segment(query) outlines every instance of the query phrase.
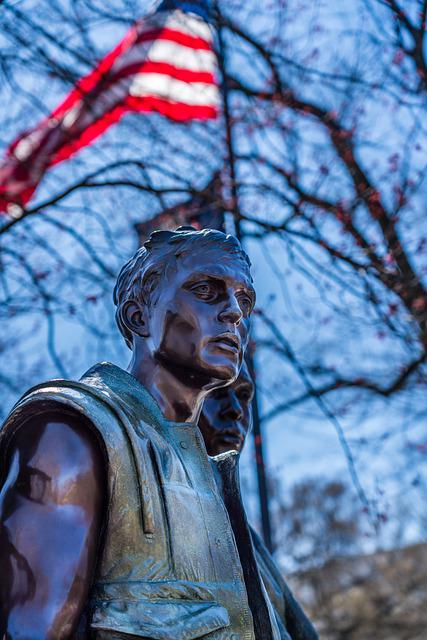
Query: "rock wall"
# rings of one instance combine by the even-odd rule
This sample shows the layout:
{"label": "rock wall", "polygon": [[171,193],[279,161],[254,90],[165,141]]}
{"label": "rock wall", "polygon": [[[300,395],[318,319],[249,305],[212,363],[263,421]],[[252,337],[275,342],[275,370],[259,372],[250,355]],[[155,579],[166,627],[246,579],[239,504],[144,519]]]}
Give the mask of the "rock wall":
{"label": "rock wall", "polygon": [[378,553],[368,556],[358,556],[332,560],[324,566],[291,576],[288,580],[298,598],[315,624],[322,640],[427,640],[427,543],[396,550]]}

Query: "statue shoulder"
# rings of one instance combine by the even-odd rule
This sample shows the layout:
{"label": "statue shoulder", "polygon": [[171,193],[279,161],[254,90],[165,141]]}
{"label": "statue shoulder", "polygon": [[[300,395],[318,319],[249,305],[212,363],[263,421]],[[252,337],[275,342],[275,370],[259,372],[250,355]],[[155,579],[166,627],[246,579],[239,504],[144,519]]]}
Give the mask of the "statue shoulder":
{"label": "statue shoulder", "polygon": [[52,413],[62,415],[66,418],[79,416],[84,419],[87,425],[96,426],[105,417],[105,413],[114,412],[114,404],[107,390],[101,390],[86,382],[62,379],[54,379],[39,384],[29,389],[17,402],[4,422],[0,432],[0,446],[3,441],[8,439],[13,431],[29,419]]}
{"label": "statue shoulder", "polygon": [[32,502],[42,504],[83,504],[91,493],[101,494],[105,485],[104,477],[105,473],[103,454],[93,432],[88,426],[84,417],[77,414],[60,412],[54,408],[27,418],[16,425],[3,452],[3,471],[6,483],[12,481],[18,493]]}

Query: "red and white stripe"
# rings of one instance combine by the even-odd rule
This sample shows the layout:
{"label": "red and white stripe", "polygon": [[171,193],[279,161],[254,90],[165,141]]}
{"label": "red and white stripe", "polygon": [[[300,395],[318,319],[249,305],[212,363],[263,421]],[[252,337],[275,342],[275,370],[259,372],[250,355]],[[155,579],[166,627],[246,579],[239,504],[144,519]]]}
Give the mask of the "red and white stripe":
{"label": "red and white stripe", "polygon": [[129,111],[147,112],[156,111],[171,119],[183,122],[195,119],[210,119],[218,115],[219,94],[216,78],[217,61],[213,48],[213,35],[210,27],[200,16],[177,9],[172,12],[159,12],[135,24],[116,47],[104,57],[93,71],[81,79],[61,104],[35,128],[19,137],[8,149],[6,160],[0,167],[0,211],[14,205],[24,206],[29,200],[47,168],[69,158],[82,148],[91,143]]}

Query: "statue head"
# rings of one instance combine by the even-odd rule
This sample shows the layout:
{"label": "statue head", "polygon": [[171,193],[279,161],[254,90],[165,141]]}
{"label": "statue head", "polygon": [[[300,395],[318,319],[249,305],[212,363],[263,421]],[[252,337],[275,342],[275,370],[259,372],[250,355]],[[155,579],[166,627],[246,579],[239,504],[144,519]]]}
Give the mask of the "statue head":
{"label": "statue head", "polygon": [[254,385],[246,364],[244,361],[239,375],[235,382],[227,386],[216,389],[209,393],[205,399],[199,421],[199,427],[202,433],[208,454],[214,456],[229,450],[241,451],[247,434],[250,428],[252,419],[251,403],[254,391]]}
{"label": "statue head", "polygon": [[174,231],[155,231],[121,270],[114,291],[117,324],[127,344],[132,350],[152,359],[194,387],[205,387],[215,380],[226,384],[236,378],[240,369],[248,338],[249,320],[255,301],[249,259],[236,238],[216,230],[206,229],[199,231],[191,227],[182,227]]}

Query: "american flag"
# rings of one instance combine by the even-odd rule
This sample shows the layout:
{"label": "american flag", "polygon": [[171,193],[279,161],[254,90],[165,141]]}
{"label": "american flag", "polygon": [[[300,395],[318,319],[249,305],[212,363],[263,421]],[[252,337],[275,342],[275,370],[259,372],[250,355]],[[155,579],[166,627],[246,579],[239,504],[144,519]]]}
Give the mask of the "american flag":
{"label": "american flag", "polygon": [[102,59],[90,73],[81,79],[60,105],[34,128],[21,134],[7,149],[6,158],[0,166],[0,212],[18,216],[30,200],[47,169],[67,159],[91,143],[128,112],[144,112],[155,111],[173,120],[184,122],[192,120],[216,118],[218,112],[219,92],[216,77],[217,60],[213,48],[213,35],[210,24],[210,4],[205,0],[192,0],[184,2],[177,0],[164,0],[150,16],[135,23],[116,47]]}

